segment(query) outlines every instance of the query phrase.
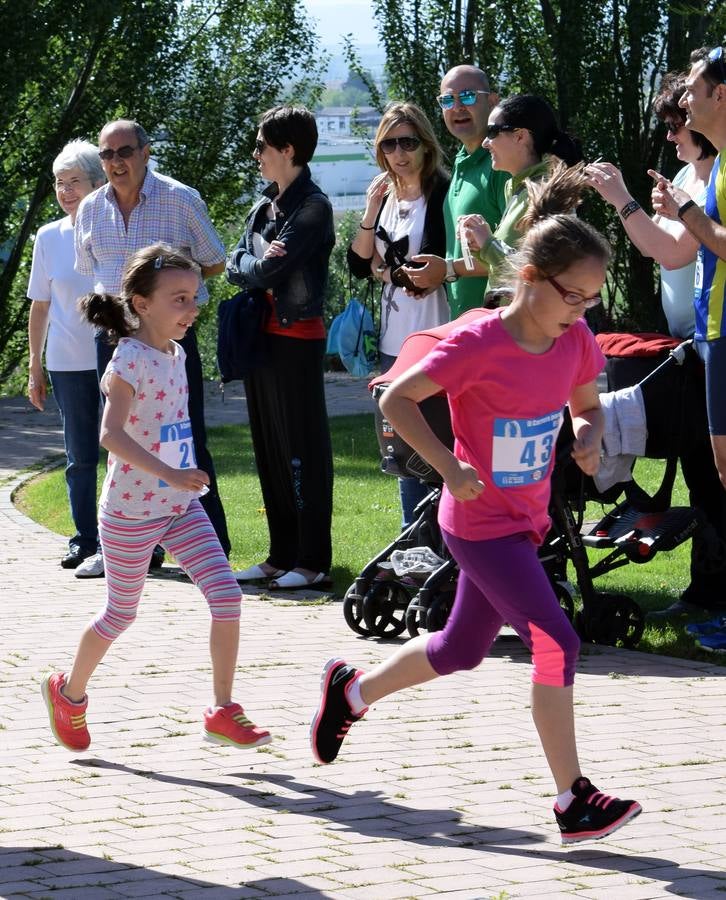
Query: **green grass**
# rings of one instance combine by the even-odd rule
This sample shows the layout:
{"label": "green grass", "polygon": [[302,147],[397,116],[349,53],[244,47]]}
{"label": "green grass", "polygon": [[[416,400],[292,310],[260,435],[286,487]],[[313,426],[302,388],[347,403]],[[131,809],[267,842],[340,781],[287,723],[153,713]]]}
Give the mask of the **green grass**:
{"label": "green grass", "polygon": [[[397,534],[400,522],[397,479],[381,474],[378,467],[379,453],[371,415],[331,418],[335,479],[334,490],[333,529],[334,564],[332,571],[337,593],[343,594],[366,562]],[[244,568],[265,559],[268,548],[268,534],[262,499],[256,472],[249,430],[246,426],[225,426],[208,429],[209,441],[217,472],[219,488],[225,509],[232,547],[231,561],[234,568]],[[62,467],[33,479],[15,494],[15,502],[29,517],[59,534],[72,534],[72,528]],[[99,465],[99,493],[105,470],[105,457]]]}
{"label": "green grass", "polygon": [[[332,571],[337,593],[341,596],[369,559],[397,534],[400,518],[396,478],[381,475],[378,466],[379,455],[371,415],[331,418],[335,476],[333,523],[334,566]],[[215,462],[233,547],[231,561],[234,568],[242,568],[264,559],[267,549],[267,528],[247,426],[226,426],[209,429],[210,445]],[[629,564],[596,580],[597,590],[630,596],[646,611],[664,607],[676,600],[689,581],[690,541],[670,553],[660,553],[646,565]],[[62,468],[34,478],[16,494],[16,503],[27,515],[59,534],[72,533]],[[639,649],[661,654],[726,664],[726,659],[698,649],[684,628],[684,619],[647,624]],[[652,492],[658,487],[664,469],[661,461],[639,460],[635,469],[639,485]],[[682,477],[677,478],[672,505],[687,505],[688,499]],[[602,516],[601,506],[589,504],[585,520],[596,520]],[[99,486],[106,465],[104,459],[99,468]],[[593,563],[599,554],[589,551]]]}

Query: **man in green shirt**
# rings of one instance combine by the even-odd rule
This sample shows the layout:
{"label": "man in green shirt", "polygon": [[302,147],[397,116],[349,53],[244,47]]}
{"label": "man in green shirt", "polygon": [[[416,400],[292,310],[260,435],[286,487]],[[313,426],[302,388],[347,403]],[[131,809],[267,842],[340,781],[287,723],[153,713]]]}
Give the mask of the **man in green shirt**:
{"label": "man in green shirt", "polygon": [[439,100],[446,128],[462,145],[454,161],[451,182],[444,204],[444,214],[446,234],[446,259],[432,255],[416,255],[412,260],[425,263],[422,269],[406,269],[417,287],[432,290],[446,282],[452,319],[467,310],[481,305],[487,288],[486,267],[474,256],[474,270],[466,270],[457,229],[457,221],[460,216],[475,213],[482,215],[493,230],[497,227],[505,206],[504,187],[509,175],[492,170],[490,153],[482,147],[490,111],[498,102],[498,96],[490,91],[488,79],[483,70],[471,65],[460,65],[451,69],[442,79]]}

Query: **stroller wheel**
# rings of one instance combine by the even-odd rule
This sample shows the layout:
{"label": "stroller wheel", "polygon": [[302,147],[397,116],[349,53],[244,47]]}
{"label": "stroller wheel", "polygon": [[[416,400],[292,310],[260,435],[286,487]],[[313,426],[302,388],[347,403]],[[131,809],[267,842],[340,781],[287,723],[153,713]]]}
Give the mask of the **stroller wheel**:
{"label": "stroller wheel", "polygon": [[348,588],[343,600],[343,611],[346,622],[353,631],[365,637],[371,637],[371,632],[363,623],[363,599],[357,589],[357,582]]}
{"label": "stroller wheel", "polygon": [[453,591],[435,593],[433,598],[429,607],[426,626],[428,631],[432,632],[442,630],[445,626],[452,608],[455,595]]}
{"label": "stroller wheel", "polygon": [[410,601],[405,614],[405,624],[409,634],[413,638],[418,636],[421,631],[427,629],[428,607],[428,602],[422,602],[422,597],[428,593],[425,589],[421,589]]}
{"label": "stroller wheel", "polygon": [[575,617],[574,605],[573,590],[569,583],[562,580],[558,580],[552,584],[556,596],[560,605],[570,622],[573,622]]}
{"label": "stroller wheel", "polygon": [[597,594],[597,609],[594,616],[586,616],[586,629],[593,641],[610,646],[622,646],[628,648],[634,648],[642,637],[645,621],[643,612],[637,603],[629,597],[615,594]]}
{"label": "stroller wheel", "polygon": [[395,637],[401,634],[406,627],[405,612],[409,603],[409,592],[401,585],[394,581],[381,581],[373,584],[363,599],[363,619],[370,632],[381,637]]}

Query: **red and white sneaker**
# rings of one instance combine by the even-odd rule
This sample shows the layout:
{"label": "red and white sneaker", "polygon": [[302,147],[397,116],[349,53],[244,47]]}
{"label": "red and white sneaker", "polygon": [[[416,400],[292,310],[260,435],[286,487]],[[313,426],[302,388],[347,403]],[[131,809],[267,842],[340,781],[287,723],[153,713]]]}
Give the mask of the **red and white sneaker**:
{"label": "red and white sneaker", "polygon": [[205,729],[203,735],[206,741],[217,744],[227,744],[243,748],[255,748],[270,743],[271,737],[270,732],[257,726],[245,715],[242,705],[236,703],[231,703],[223,707],[214,708],[210,707],[204,712]]}
{"label": "red and white sneaker", "polygon": [[87,750],[91,742],[90,735],[86,725],[86,713],[88,702],[87,694],[81,702],[73,702],[62,694],[61,689],[66,680],[65,673],[54,673],[44,677],[41,683],[41,691],[48,712],[51,728],[57,742],[67,749],[78,752]]}

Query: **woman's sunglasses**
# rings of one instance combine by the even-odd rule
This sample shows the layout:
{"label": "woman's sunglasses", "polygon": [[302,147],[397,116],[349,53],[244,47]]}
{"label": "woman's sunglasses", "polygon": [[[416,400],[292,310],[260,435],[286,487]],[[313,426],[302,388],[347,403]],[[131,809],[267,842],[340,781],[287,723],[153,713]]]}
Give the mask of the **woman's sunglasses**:
{"label": "woman's sunglasses", "polygon": [[492,124],[487,126],[485,137],[490,140],[495,139],[501,132],[512,132],[520,129],[520,127],[506,124]]}
{"label": "woman's sunglasses", "polygon": [[464,90],[457,93],[448,93],[438,96],[437,100],[441,109],[446,110],[452,109],[455,105],[457,96],[462,106],[471,106],[475,104],[479,94],[487,95],[491,92],[482,90]]}
{"label": "woman's sunglasses", "polygon": [[383,153],[386,155],[392,154],[398,145],[404,152],[413,152],[421,145],[421,140],[415,136],[405,136],[403,137],[382,139],[378,145]]}

